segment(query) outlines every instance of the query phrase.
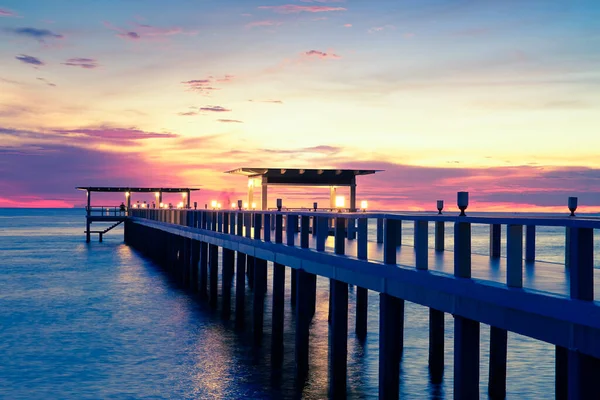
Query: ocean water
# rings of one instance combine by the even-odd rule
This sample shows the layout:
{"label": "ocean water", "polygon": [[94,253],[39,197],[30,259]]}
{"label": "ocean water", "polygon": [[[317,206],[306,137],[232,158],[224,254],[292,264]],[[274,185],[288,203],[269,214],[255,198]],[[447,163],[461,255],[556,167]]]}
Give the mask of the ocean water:
{"label": "ocean water", "polygon": [[[127,399],[150,398],[154,399],[327,398],[328,336],[328,279],[318,278],[317,309],[311,328],[309,377],[302,383],[294,378],[294,319],[289,300],[289,271],[286,271],[285,352],[283,364],[272,369],[270,358],[271,289],[267,294],[265,306],[265,336],[260,346],[254,346],[250,330],[236,331],[231,320],[222,320],[220,309],[214,310],[190,293],[180,289],[162,270],[123,243],[122,229],[118,228],[105,235],[103,243],[84,243],[84,210],[47,209],[30,210],[0,209],[0,399],[95,399],[100,398]],[[442,384],[432,384],[427,367],[428,337],[428,308],[407,302],[405,312],[405,346],[401,365],[400,390],[402,399],[452,399],[453,373],[453,323],[451,315],[446,315],[445,344],[445,369]],[[554,388],[554,346],[509,332],[507,399],[536,399],[553,397]],[[349,296],[348,397],[357,399],[378,398],[378,294],[369,291],[368,338],[362,343],[353,335],[355,288],[351,287]],[[538,258],[556,262],[564,261],[564,229],[539,228],[537,248]],[[481,324],[481,395],[487,398],[489,327]],[[487,253],[488,230],[482,227],[473,229],[473,248],[475,252]],[[413,237],[408,223],[403,237],[409,245]],[[246,310],[252,310],[248,292]],[[269,289],[273,282],[269,273]]]}

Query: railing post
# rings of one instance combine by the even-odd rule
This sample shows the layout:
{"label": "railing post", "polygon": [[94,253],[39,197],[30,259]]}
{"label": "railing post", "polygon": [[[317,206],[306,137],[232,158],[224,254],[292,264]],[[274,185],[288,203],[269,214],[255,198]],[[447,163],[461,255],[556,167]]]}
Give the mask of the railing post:
{"label": "railing post", "polygon": [[383,235],[384,233],[384,219],[382,218],[377,218],[376,221],[376,242],[379,243],[383,243],[384,241]]}
{"label": "railing post", "polygon": [[329,218],[327,217],[317,216],[319,217],[313,217],[317,219],[316,220],[317,238],[316,243],[316,251],[325,251],[325,245],[327,238],[329,234],[329,228],[328,224]]}
{"label": "railing post", "polygon": [[[254,288],[254,271],[255,265],[254,256],[246,255],[247,264],[246,268],[246,272],[248,281],[248,285],[251,290],[255,289]],[[247,238],[252,238],[252,228],[253,222],[252,213],[248,211],[249,212],[244,212],[245,236]]]}
{"label": "railing post", "polygon": [[443,221],[436,221],[435,224],[435,251],[439,252],[444,251],[445,247],[445,222]]}
{"label": "railing post", "polygon": [[[205,300],[208,296],[207,288],[208,282],[208,242],[200,242],[200,255],[199,278],[199,296]],[[208,213],[202,210],[200,218],[201,218],[200,223],[201,229],[206,230],[208,222]]]}
{"label": "railing post", "polygon": [[491,258],[500,258],[501,252],[501,224],[490,224],[490,232],[489,253]]}
{"label": "railing post", "polygon": [[[305,377],[308,370],[309,334],[309,328],[310,322],[315,311],[316,291],[316,275],[309,273],[304,270],[297,270],[296,285],[296,337],[295,348],[297,372],[299,377]],[[301,216],[301,222],[300,235],[302,248],[308,248],[309,243],[308,238],[309,238],[310,216]]]}
{"label": "railing post", "polygon": [[530,262],[535,261],[535,253],[536,231],[536,225],[526,225],[526,242],[525,261]]}
{"label": "railing post", "polygon": [[507,285],[510,287],[521,288],[523,285],[523,229],[522,225],[515,225],[511,224],[507,226]]}
{"label": "railing post", "polygon": [[428,270],[428,258],[429,254],[428,249],[428,220],[419,220],[414,223],[415,233],[415,241],[416,263],[416,269],[423,270]]}
{"label": "railing post", "polygon": [[[454,319],[454,397],[460,399],[478,399],[479,397],[480,327],[479,322],[455,315]],[[454,275],[459,278],[471,278],[471,224],[466,222],[456,222],[454,229]]]}
{"label": "railing post", "polygon": [[396,244],[398,240],[398,225],[400,225],[398,220],[390,219],[386,219],[384,227],[384,264],[396,264],[396,256],[397,248]]}
{"label": "railing post", "polygon": [[[357,285],[356,290],[356,313],[355,330],[357,338],[362,339],[366,338],[367,328],[368,304],[368,290]],[[357,218],[357,258],[363,260],[368,260],[368,218]]]}

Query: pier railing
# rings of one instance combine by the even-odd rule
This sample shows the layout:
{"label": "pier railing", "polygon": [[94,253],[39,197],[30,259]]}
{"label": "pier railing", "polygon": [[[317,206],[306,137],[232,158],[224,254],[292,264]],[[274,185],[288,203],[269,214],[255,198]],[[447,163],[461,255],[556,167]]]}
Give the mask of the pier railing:
{"label": "pier railing", "polygon": [[124,210],[120,210],[120,206],[92,206],[90,207],[86,207],[86,211],[88,216],[126,216],[128,211]]}
{"label": "pier railing", "polygon": [[[184,254],[186,269],[190,268],[189,248],[195,255],[194,242],[208,245],[211,297],[217,286],[213,279],[219,247],[223,247],[223,279],[231,279],[234,252],[251,266],[253,279],[266,286],[266,261],[273,262],[275,286],[283,284],[276,277],[279,267],[289,266],[292,270],[291,299],[297,303],[296,326],[296,366],[301,371],[307,368],[308,321],[303,318],[314,310],[314,276],[330,277],[331,352],[332,368],[330,383],[332,393],[345,393],[348,284],[356,285],[358,290],[373,290],[380,293],[380,397],[397,398],[402,325],[398,323],[406,300],[430,307],[430,353],[430,369],[443,362],[443,312],[454,314],[454,398],[479,398],[479,322],[491,325],[489,390],[492,397],[503,397],[506,373],[506,331],[512,331],[556,345],[557,397],[565,395],[568,380],[569,398],[583,398],[582,393],[596,393],[597,375],[600,371],[600,308],[594,300],[594,229],[600,229],[600,219],[583,217],[467,216],[415,213],[272,211],[131,209],[130,229],[135,233],[125,233],[126,240],[161,262],[172,263],[164,254]],[[565,231],[565,266],[538,262],[536,258],[536,227],[560,227]],[[472,225],[489,225],[489,256],[472,253]],[[262,332],[262,290],[255,286],[255,330]],[[358,318],[359,309],[366,313],[364,298],[357,293],[356,332],[366,332],[364,317]],[[403,223],[413,224],[413,246],[402,245]],[[200,268],[206,269],[206,250],[200,250]],[[503,238],[506,246],[505,256],[501,258]],[[449,235],[452,239],[451,250],[445,243]],[[148,238],[137,237],[136,233],[148,233]],[[500,236],[505,226],[506,238]]]}

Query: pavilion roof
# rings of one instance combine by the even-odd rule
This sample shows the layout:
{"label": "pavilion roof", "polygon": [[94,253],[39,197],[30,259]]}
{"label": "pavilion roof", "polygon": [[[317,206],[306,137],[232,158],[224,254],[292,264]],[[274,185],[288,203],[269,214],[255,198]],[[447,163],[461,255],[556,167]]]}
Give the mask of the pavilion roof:
{"label": "pavilion roof", "polygon": [[347,186],[353,184],[356,176],[373,174],[382,170],[343,169],[309,169],[287,168],[259,168],[243,167],[225,172],[229,174],[242,175],[251,178],[255,177],[266,178],[269,185],[273,184],[290,185],[317,185],[340,186]]}

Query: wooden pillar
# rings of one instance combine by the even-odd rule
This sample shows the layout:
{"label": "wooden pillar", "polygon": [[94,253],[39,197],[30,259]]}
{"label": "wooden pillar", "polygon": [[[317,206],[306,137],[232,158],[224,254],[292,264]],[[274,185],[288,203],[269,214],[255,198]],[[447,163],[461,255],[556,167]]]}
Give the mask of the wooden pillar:
{"label": "wooden pillar", "polygon": [[[235,325],[238,330],[244,327],[245,317],[245,293],[246,271],[246,256],[244,253],[237,251],[236,268],[236,304]],[[238,211],[236,215],[237,219],[237,227],[236,236],[243,236],[244,213]]]}
{"label": "wooden pillar", "polygon": [[223,248],[222,253],[222,315],[224,319],[229,319],[231,312],[231,296],[232,280],[234,275],[235,263],[235,252],[230,249]]}
{"label": "wooden pillar", "polygon": [[332,299],[332,315],[330,327],[329,346],[330,344],[330,373],[329,392],[331,398],[346,398],[347,364],[347,345],[348,323],[348,284],[331,278],[331,291],[330,295]]}
{"label": "wooden pillar", "polygon": [[218,245],[209,244],[209,293],[210,297],[209,299],[209,303],[213,308],[217,308],[218,292]]}
{"label": "wooden pillar", "polygon": [[507,356],[507,330],[491,326],[490,329],[490,348],[489,369],[488,392],[491,399],[504,399],[506,396],[506,378]]}
{"label": "wooden pillar", "polygon": [[525,242],[526,240],[525,248],[526,246],[525,257],[525,261],[530,262],[535,261],[535,253],[536,231],[536,225],[526,225],[526,235]]}
{"label": "wooden pillar", "polygon": [[414,227],[415,231],[414,236],[414,243],[416,255],[416,269],[423,270],[428,270],[428,259],[429,255],[428,242],[428,221],[424,220],[415,221]]}
{"label": "wooden pillar", "polygon": [[[480,326],[479,322],[455,315],[454,324],[454,397],[460,399],[479,399],[479,392]],[[469,222],[456,222],[454,230],[454,273],[456,277],[471,279],[471,227]]]}
{"label": "wooden pillar", "polygon": [[266,176],[262,176],[262,184],[261,189],[262,187],[261,198],[261,209],[265,212],[268,208],[268,203],[267,199],[268,193],[268,180]]}
{"label": "wooden pillar", "polygon": [[208,282],[208,261],[209,257],[208,252],[208,243],[204,242],[200,242],[200,254],[199,277],[199,290],[198,290],[200,298],[206,299],[208,296],[207,288]]}
{"label": "wooden pillar", "polygon": [[[356,292],[356,314],[355,329],[356,335],[359,340],[363,340],[366,336],[367,330],[368,294],[368,290],[357,285]],[[357,251],[357,258],[363,260],[367,260],[368,256],[367,252],[368,250],[367,244],[368,244],[368,218],[359,218],[357,221],[358,236]]]}
{"label": "wooden pillar", "polygon": [[435,224],[435,250],[439,252],[440,251],[444,251],[445,245],[445,225],[444,221],[436,221]]}
{"label": "wooden pillar", "polygon": [[91,240],[90,235],[91,224],[90,220],[91,212],[91,192],[88,190],[86,190],[87,199],[86,214],[86,243],[90,243]]}
{"label": "wooden pillar", "polygon": [[[283,359],[284,308],[285,290],[285,265],[278,263],[273,263],[273,297],[272,320],[272,361],[274,365],[279,365]],[[275,216],[275,243],[282,244],[283,217],[279,212]],[[296,329],[298,329],[298,322],[296,322]],[[298,362],[298,358],[296,355],[296,365]],[[298,341],[297,332],[296,334],[296,342]]]}
{"label": "wooden pillar", "polygon": [[376,221],[376,242],[379,243],[383,243],[384,241],[383,237],[384,231],[384,219],[382,218],[377,218]]}
{"label": "wooden pillar", "polygon": [[431,308],[429,310],[429,369],[432,383],[441,383],[443,378],[444,362],[444,312]]}
{"label": "wooden pillar", "polygon": [[199,288],[199,271],[200,247],[201,247],[200,242],[196,240],[192,240],[191,245],[191,253],[192,251],[191,258],[191,290],[194,292],[198,292]]}
{"label": "wooden pillar", "polygon": [[356,212],[356,177],[353,177],[351,182],[350,189],[350,212]]}
{"label": "wooden pillar", "polygon": [[501,224],[490,224],[489,243],[489,253],[491,258],[499,258],[501,254]]}
{"label": "wooden pillar", "polygon": [[569,374],[568,361],[569,351],[567,348],[559,346],[555,346],[555,400],[568,400],[568,378]]}
{"label": "wooden pillar", "polygon": [[[570,280],[570,297],[577,300],[594,301],[594,287],[593,228],[567,228],[569,240],[568,261]],[[575,349],[568,349],[567,363],[568,373],[568,399],[588,399],[591,393],[598,393],[599,389],[598,377],[600,373],[600,359],[581,353]]]}
{"label": "wooden pillar", "polygon": [[[288,214],[286,220],[286,244],[289,246],[294,246],[295,240],[295,234],[297,229],[298,223],[298,215],[294,215]],[[297,285],[296,281],[297,275],[295,269],[291,269],[291,298],[290,296],[291,305],[294,306],[296,302],[296,295]]]}
{"label": "wooden pillar", "polygon": [[[312,320],[316,310],[316,275],[308,273],[304,278],[304,284],[297,283],[296,294],[298,296],[298,288],[305,292],[308,299],[308,312],[309,320]],[[309,245],[310,216],[301,216],[300,227],[300,244],[301,248],[308,249]]]}
{"label": "wooden pillar", "polygon": [[397,339],[403,337],[403,318],[399,320],[399,316],[404,316],[404,300],[397,298],[385,293],[380,293],[379,355],[379,399],[399,399],[399,377],[400,361],[403,348],[403,343]]}
{"label": "wooden pillar", "polygon": [[[254,281],[253,306],[253,330],[255,343],[259,344],[263,337],[264,314],[264,300],[267,287],[267,261],[254,257]],[[260,240],[260,236],[262,221],[262,215],[259,213],[254,213],[254,240]]]}

